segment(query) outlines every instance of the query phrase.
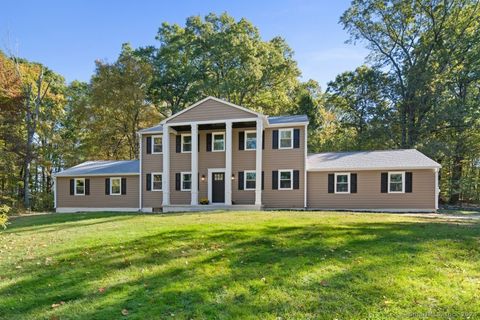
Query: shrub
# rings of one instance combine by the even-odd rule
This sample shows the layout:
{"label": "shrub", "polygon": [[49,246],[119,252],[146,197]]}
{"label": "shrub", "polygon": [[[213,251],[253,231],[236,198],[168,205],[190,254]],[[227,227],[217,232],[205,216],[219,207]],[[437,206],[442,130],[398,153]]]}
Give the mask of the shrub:
{"label": "shrub", "polygon": [[200,204],[205,205],[209,204],[209,202],[208,198],[201,198],[200,200]]}
{"label": "shrub", "polygon": [[0,227],[6,228],[8,217],[8,213],[9,213],[11,208],[9,206],[5,205],[0,205]]}

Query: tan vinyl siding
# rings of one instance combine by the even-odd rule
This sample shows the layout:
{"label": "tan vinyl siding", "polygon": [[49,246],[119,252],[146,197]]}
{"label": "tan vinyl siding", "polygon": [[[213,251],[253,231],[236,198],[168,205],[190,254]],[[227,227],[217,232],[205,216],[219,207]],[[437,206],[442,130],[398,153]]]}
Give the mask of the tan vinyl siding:
{"label": "tan vinyl siding", "polygon": [[166,122],[170,123],[191,122],[195,121],[216,120],[238,119],[245,118],[256,118],[257,116],[251,113],[228,105],[214,100],[210,99],[183,113]]}
{"label": "tan vinyl siding", "polygon": [[233,138],[232,145],[232,172],[235,176],[235,180],[232,181],[232,200],[234,204],[255,204],[255,190],[238,190],[238,175],[240,171],[251,170],[255,170],[256,164],[256,150],[239,150],[239,132],[244,131],[248,131],[255,130],[255,128],[234,128],[232,134]]}
{"label": "tan vinyl siding", "polygon": [[191,153],[176,153],[176,135],[170,133],[170,204],[191,204],[191,197],[190,192],[186,191],[177,191],[175,188],[176,177],[175,174],[182,172],[191,172]]}
{"label": "tan vinyl siding", "polygon": [[408,172],[412,172],[413,192],[397,194],[381,193],[381,172],[388,172],[386,171],[364,171],[352,172],[357,174],[357,193],[353,194],[340,194],[328,193],[328,174],[333,172],[308,172],[308,189],[307,200],[309,208],[328,209],[435,209],[435,174],[434,170],[405,170]]}
{"label": "tan vinyl siding", "polygon": [[[265,187],[262,193],[262,202],[265,207],[270,208],[304,208],[304,181],[305,159],[305,126],[292,127],[286,126],[281,128],[267,128],[265,131],[265,148],[263,154],[263,169],[265,177]],[[300,148],[286,149],[272,149],[272,138],[273,130],[278,130],[284,128],[296,128],[300,129]],[[295,190],[272,190],[272,171],[275,171],[285,169],[299,170],[299,189]]]}
{"label": "tan vinyl siding", "polygon": [[139,196],[139,183],[138,176],[125,176],[115,175],[111,177],[121,177],[127,179],[127,191],[126,195],[105,195],[105,179],[110,177],[100,176],[90,177],[86,176],[81,178],[90,179],[90,195],[80,196],[70,195],[70,180],[75,177],[57,177],[57,208],[66,208],[70,207],[81,208],[138,208],[139,202],[138,200]]}
{"label": "tan vinyl siding", "polygon": [[146,191],[146,174],[154,172],[158,173],[163,171],[163,154],[147,154],[147,146],[146,142],[148,137],[156,136],[160,134],[155,134],[153,135],[144,135],[142,138],[142,186],[142,197],[143,195],[142,203],[142,207],[152,208],[156,208],[161,207],[163,198],[162,191]]}

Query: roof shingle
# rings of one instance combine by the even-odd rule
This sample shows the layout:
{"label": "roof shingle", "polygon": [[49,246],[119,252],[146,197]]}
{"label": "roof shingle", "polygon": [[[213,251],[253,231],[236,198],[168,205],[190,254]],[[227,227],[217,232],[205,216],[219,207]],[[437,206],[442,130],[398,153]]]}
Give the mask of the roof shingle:
{"label": "roof shingle", "polygon": [[56,177],[75,176],[103,175],[114,174],[139,174],[139,160],[122,160],[118,161],[88,161],[67,169],[55,174]]}

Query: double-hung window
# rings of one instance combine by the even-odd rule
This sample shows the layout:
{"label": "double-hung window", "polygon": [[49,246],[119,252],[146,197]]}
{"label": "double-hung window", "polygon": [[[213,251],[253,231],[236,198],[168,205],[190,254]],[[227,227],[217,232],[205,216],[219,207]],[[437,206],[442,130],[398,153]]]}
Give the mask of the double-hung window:
{"label": "double-hung window", "polygon": [[278,171],[279,177],[279,190],[292,190],[293,188],[293,182],[292,184],[293,176],[293,170],[280,170]]}
{"label": "double-hung window", "polygon": [[181,137],[181,152],[184,153],[190,153],[192,150],[192,139],[191,134],[182,134]]}
{"label": "double-hung window", "polygon": [[152,153],[154,154],[158,154],[162,153],[162,148],[163,140],[161,135],[156,135],[158,136],[152,136]]}
{"label": "double-hung window", "polygon": [[388,175],[388,192],[391,193],[404,193],[405,191],[405,172],[389,172]]}
{"label": "double-hung window", "polygon": [[110,195],[121,195],[121,178],[117,177],[113,178],[110,178]]}
{"label": "double-hung window", "polygon": [[221,132],[222,133],[212,133],[212,141],[213,139],[212,151],[217,152],[225,151],[225,133]]}
{"label": "double-hung window", "polygon": [[83,178],[77,178],[74,180],[75,184],[75,195],[85,195],[85,179]]}
{"label": "double-hung window", "polygon": [[350,193],[350,173],[335,173],[335,193],[339,194],[344,193]]}
{"label": "double-hung window", "polygon": [[256,186],[256,171],[244,171],[244,190],[255,190]]}
{"label": "double-hung window", "polygon": [[162,173],[152,173],[152,177],[151,182],[152,183],[151,188],[152,191],[162,191]]}
{"label": "double-hung window", "polygon": [[181,175],[181,191],[189,191],[191,190],[192,180],[192,176],[190,172],[182,172]]}
{"label": "double-hung window", "polygon": [[245,139],[244,144],[245,142],[244,149],[247,150],[255,150],[256,148],[256,131],[245,131]]}
{"label": "double-hung window", "polygon": [[279,149],[289,149],[293,148],[293,128],[288,128],[290,129],[280,129],[279,132]]}

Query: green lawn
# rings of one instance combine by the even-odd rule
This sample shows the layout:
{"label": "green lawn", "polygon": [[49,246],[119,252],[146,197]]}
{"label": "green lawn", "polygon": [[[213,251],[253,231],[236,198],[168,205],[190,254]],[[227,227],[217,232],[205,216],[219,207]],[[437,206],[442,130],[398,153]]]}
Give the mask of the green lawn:
{"label": "green lawn", "polygon": [[398,318],[475,319],[480,318],[480,222],[427,219],[397,215],[314,212],[221,212],[216,213],[153,215],[113,213],[62,214],[17,218],[4,231],[0,231],[0,318],[7,319],[218,319],[241,318],[276,319],[390,319]]}

